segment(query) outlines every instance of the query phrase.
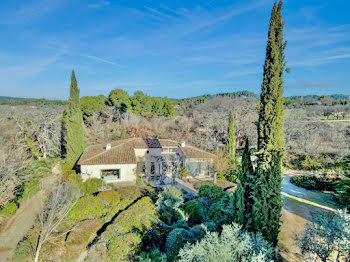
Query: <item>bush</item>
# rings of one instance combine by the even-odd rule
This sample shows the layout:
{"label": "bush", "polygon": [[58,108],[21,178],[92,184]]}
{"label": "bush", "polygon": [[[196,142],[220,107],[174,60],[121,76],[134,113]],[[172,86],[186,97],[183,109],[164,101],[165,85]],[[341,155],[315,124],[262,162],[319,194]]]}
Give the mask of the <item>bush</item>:
{"label": "bush", "polygon": [[87,180],[82,184],[82,193],[87,195],[97,193],[99,188],[102,186],[102,180],[98,178],[91,178]]}
{"label": "bush", "polygon": [[256,236],[250,233],[241,230],[241,226],[235,224],[222,226],[224,227],[220,236],[216,231],[212,233],[208,232],[202,240],[194,244],[187,244],[179,251],[180,262],[188,262],[199,261],[203,262],[222,261],[228,262],[243,261],[271,261],[274,254],[273,248],[260,236]]}
{"label": "bush", "polygon": [[151,229],[153,224],[158,223],[159,221],[156,215],[155,207],[152,201],[149,197],[144,197],[131,206],[126,210],[120,213],[113,223],[108,226],[105,231],[101,234],[99,242],[91,248],[88,258],[88,261],[109,261],[102,256],[106,255],[112,261],[132,261],[132,257],[139,251],[139,247],[141,243],[142,238],[146,231]]}
{"label": "bush", "polygon": [[101,202],[98,197],[95,197],[91,195],[89,196],[85,196],[79,199],[77,202],[70,211],[68,215],[68,219],[72,221],[72,223],[75,223],[82,220],[87,219],[93,219],[102,217],[106,211],[104,208],[103,204]]}
{"label": "bush", "polygon": [[291,180],[292,183],[300,187],[306,188],[306,189],[310,190],[327,191],[331,191],[335,192],[337,183],[344,177],[336,172],[330,171],[326,171],[320,173],[316,175],[297,175],[292,177]]}
{"label": "bush", "polygon": [[[350,180],[349,178],[339,181],[339,182],[336,187],[337,196],[340,201],[350,210]],[[350,177],[350,175],[348,176]]]}
{"label": "bush", "polygon": [[216,226],[218,230],[220,229],[222,225],[231,223],[233,222],[235,201],[234,200],[234,195],[225,194],[221,199],[220,199],[212,204],[209,209],[209,217],[211,221],[215,222]]}
{"label": "bush", "polygon": [[199,224],[206,220],[206,208],[203,204],[203,203],[197,200],[191,200],[187,202],[186,202],[184,206],[184,210],[189,214],[189,222],[193,224]]}
{"label": "bush", "polygon": [[5,215],[9,215],[8,216],[15,214],[16,210],[17,212],[18,207],[16,203],[12,202],[5,204],[1,209],[1,213]]}
{"label": "bush", "polygon": [[195,239],[194,234],[190,231],[183,228],[176,228],[169,233],[167,237],[166,243],[167,259],[169,261],[176,261],[178,254],[179,250],[188,242],[192,242],[196,240]]}
{"label": "bush", "polygon": [[166,223],[171,224],[181,219],[181,210],[179,210],[179,207],[183,204],[184,200],[184,198],[181,190],[174,187],[166,186],[163,191],[158,194],[158,199],[156,203],[156,207],[162,220]]}
{"label": "bush", "polygon": [[218,186],[214,185],[212,186],[206,185],[205,185],[199,188],[199,190],[198,195],[201,197],[205,197],[209,198],[212,202],[214,202],[220,199],[226,194],[228,194],[223,191],[223,189]]}

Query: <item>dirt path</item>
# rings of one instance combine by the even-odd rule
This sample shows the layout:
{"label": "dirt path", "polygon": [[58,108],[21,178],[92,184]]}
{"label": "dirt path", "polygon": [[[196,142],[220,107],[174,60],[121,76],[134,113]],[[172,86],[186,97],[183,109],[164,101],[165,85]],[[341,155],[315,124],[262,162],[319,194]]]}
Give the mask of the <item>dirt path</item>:
{"label": "dirt path", "polygon": [[[14,215],[1,226],[0,231],[0,261],[3,262],[8,261],[12,261],[12,257],[15,249],[19,241],[22,240],[25,235],[32,226],[39,211],[41,207],[41,201],[44,196],[46,192],[44,190],[40,190],[31,197],[21,202],[20,207]],[[54,182],[57,178],[60,172],[58,164],[53,167],[52,171],[52,175],[45,177],[43,183],[47,184],[49,188]]]}

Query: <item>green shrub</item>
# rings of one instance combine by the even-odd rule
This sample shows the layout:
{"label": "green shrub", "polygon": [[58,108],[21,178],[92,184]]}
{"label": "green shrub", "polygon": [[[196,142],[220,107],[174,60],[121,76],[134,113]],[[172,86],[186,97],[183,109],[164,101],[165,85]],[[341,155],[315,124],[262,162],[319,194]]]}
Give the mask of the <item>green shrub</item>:
{"label": "green shrub", "polygon": [[337,196],[340,201],[350,210],[350,176],[349,174],[349,178],[341,180],[337,185],[336,187],[336,191],[338,194]]}
{"label": "green shrub", "polygon": [[169,261],[176,261],[177,259],[178,253],[181,248],[188,242],[192,242],[196,240],[195,239],[194,235],[191,231],[181,228],[176,228],[169,233],[167,237],[166,243],[167,259]]}
{"label": "green shrub", "polygon": [[180,259],[177,261],[184,262],[189,262],[198,261],[205,262],[220,261],[224,262],[245,261],[272,261],[274,253],[273,248],[261,237],[241,230],[241,226],[235,224],[230,225],[224,225],[222,232],[220,235],[216,232],[208,232],[204,238],[194,244],[186,244],[185,247],[180,250],[179,255]]}
{"label": "green shrub", "polygon": [[337,184],[343,177],[343,176],[335,172],[327,171],[326,172],[322,172],[316,175],[297,175],[292,177],[291,180],[292,183],[300,187],[306,188],[306,189],[310,190],[327,191],[331,191],[335,192]]}
{"label": "green shrub", "polygon": [[206,220],[205,218],[206,216],[206,208],[203,204],[203,203],[197,200],[191,200],[187,202],[186,202],[184,206],[184,210],[189,214],[189,222],[193,224],[199,224]]}
{"label": "green shrub", "polygon": [[214,222],[215,222],[217,229],[220,229],[222,225],[231,223],[233,222],[235,201],[234,200],[234,196],[232,193],[231,195],[227,194],[220,199],[212,204],[209,208],[209,219]]}
{"label": "green shrub", "polygon": [[226,194],[221,187],[215,185],[211,186],[207,185],[205,185],[199,188],[199,190],[198,195],[201,197],[205,197],[209,198],[212,202],[214,202],[220,199]]}
{"label": "green shrub", "polygon": [[8,216],[15,214],[15,212],[16,212],[18,208],[17,204],[13,202],[10,202],[6,204],[1,208],[1,213],[5,215],[9,215]]}
{"label": "green shrub", "polygon": [[171,224],[177,221],[181,218],[181,211],[177,209],[183,204],[184,200],[184,198],[181,190],[174,187],[168,186],[166,187],[165,187],[163,191],[158,194],[158,199],[155,205],[156,205],[157,211],[158,211],[161,218],[165,223]]}
{"label": "green shrub", "polygon": [[17,262],[21,262],[28,261],[28,259],[31,253],[31,243],[29,239],[24,239],[18,243],[14,252],[13,258],[13,261]]}
{"label": "green shrub", "polygon": [[[139,245],[141,244],[142,238],[146,231],[152,228],[152,225],[159,222],[156,213],[155,207],[152,201],[149,197],[144,197],[124,211],[120,213],[113,223],[109,225],[101,235],[99,242],[90,249],[88,261],[106,261],[103,256],[105,253],[111,261],[132,261],[132,257],[139,251]],[[106,248],[106,243],[107,245],[107,251]]]}
{"label": "green shrub", "polygon": [[98,192],[98,190],[102,185],[102,180],[98,178],[91,178],[87,180],[82,184],[82,193],[87,195],[89,194],[93,194]]}
{"label": "green shrub", "polygon": [[85,196],[79,199],[77,202],[70,211],[68,215],[68,219],[73,223],[86,219],[93,219],[102,217],[105,213],[104,206],[101,202],[99,198],[91,195],[89,196]]}

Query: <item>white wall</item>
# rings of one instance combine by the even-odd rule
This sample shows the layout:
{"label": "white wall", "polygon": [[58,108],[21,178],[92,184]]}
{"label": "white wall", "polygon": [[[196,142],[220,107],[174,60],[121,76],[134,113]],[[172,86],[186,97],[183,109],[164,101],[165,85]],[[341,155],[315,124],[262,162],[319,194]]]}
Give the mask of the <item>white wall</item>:
{"label": "white wall", "polygon": [[[111,181],[107,181],[112,183],[125,182],[136,182],[137,177],[136,174],[136,164],[115,164],[111,165],[81,165],[81,170],[83,182],[89,178],[101,178],[101,170],[112,169],[120,169],[120,179],[118,179]],[[87,175],[82,173],[91,173],[91,175]]]}

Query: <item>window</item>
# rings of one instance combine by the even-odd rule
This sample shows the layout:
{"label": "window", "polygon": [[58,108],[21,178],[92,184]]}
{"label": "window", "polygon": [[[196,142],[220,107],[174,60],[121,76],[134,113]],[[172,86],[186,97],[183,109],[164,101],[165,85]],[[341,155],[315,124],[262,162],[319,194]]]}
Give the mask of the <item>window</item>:
{"label": "window", "polygon": [[105,178],[106,177],[115,179],[119,179],[121,178],[120,175],[120,169],[109,169],[105,170],[101,170],[101,178]]}
{"label": "window", "polygon": [[164,153],[176,153],[177,152],[177,148],[163,148],[162,151]]}
{"label": "window", "polygon": [[151,162],[151,174],[154,175],[155,173],[155,163],[153,162]]}

